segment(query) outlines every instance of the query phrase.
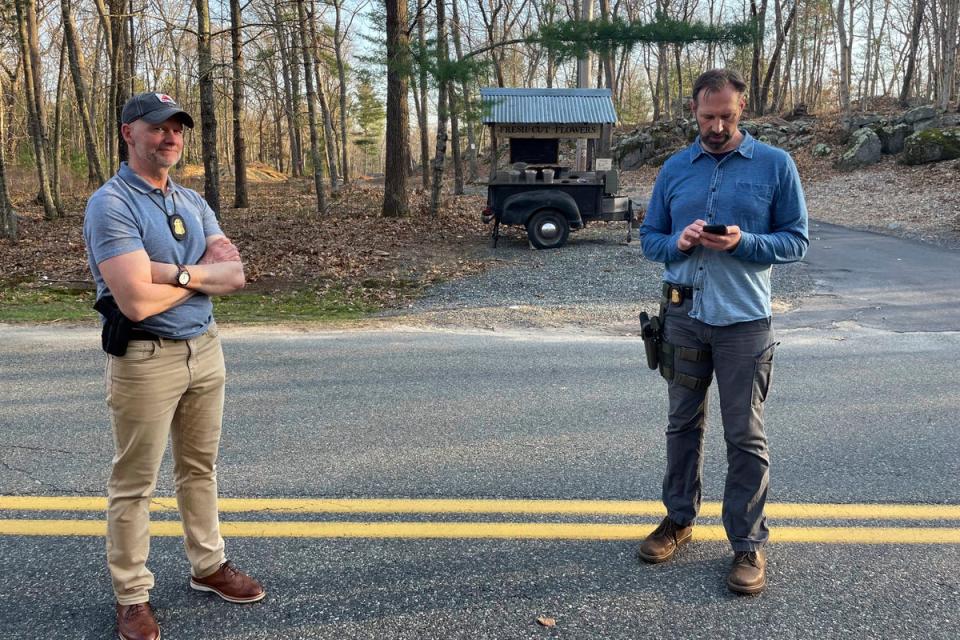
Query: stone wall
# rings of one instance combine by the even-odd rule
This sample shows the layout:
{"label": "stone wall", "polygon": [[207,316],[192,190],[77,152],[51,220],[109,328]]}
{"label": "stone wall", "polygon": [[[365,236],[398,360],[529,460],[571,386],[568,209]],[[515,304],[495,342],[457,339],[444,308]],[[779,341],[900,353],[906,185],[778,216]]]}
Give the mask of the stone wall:
{"label": "stone wall", "polygon": [[[955,134],[949,130],[960,126],[960,113],[940,113],[933,106],[925,105],[897,114],[857,113],[840,122],[846,136],[846,146],[833,163],[839,169],[853,169],[878,162],[884,154],[902,154],[900,160],[908,164],[935,161],[927,158],[948,159],[954,156]],[[622,170],[632,170],[644,165],[659,165],[675,152],[691,143],[699,131],[695,119],[680,117],[643,126],[615,139],[612,151]],[[739,126],[761,141],[792,152],[813,144],[816,119],[811,117],[799,117],[790,121],[779,118],[758,122],[743,120]],[[815,157],[826,157],[836,152],[823,142],[818,142],[809,150]],[[930,149],[939,141],[945,141],[946,146],[939,149]],[[905,149],[912,149],[912,153],[903,153]],[[931,132],[921,137],[921,132]]]}
{"label": "stone wall", "polygon": [[[695,119],[679,118],[670,121],[663,121],[640,127],[616,140],[613,146],[613,153],[623,171],[635,169],[642,165],[658,165],[663,163],[670,155],[693,142],[699,132]],[[740,126],[760,141],[791,151],[805,146],[813,140],[813,119],[805,118],[792,121],[776,119],[760,123],[747,120],[741,121]]]}

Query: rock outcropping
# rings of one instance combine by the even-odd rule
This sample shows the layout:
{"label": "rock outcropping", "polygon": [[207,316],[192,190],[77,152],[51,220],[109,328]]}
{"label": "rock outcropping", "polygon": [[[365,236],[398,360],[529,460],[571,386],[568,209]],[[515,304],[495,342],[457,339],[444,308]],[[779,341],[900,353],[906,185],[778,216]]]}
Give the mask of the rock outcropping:
{"label": "rock outcropping", "polygon": [[[677,118],[669,121],[663,121],[635,129],[615,143],[612,150],[622,170],[633,170],[644,164],[655,165],[662,164],[670,155],[692,142],[698,134],[698,127],[695,119]],[[813,120],[808,118],[795,120],[791,122],[778,118],[762,123],[758,123],[747,120],[741,122],[739,126],[760,141],[789,150],[793,150],[805,146],[813,140]]]}
{"label": "rock outcropping", "polygon": [[960,158],[960,127],[951,127],[949,128],[929,128],[913,134],[906,139],[903,154],[900,160],[905,164],[912,165],[949,160]]}
{"label": "rock outcropping", "polygon": [[[943,114],[930,105],[923,105],[911,109],[894,117],[871,114],[853,114],[842,123],[851,137],[850,145],[837,161],[836,166],[841,169],[852,169],[879,162],[882,154],[905,154],[899,159],[906,164],[917,164],[960,157],[952,153],[955,144],[953,134],[947,133],[960,124],[960,114],[953,113]],[[865,131],[873,132],[880,142],[879,153],[871,138]]]}
{"label": "rock outcropping", "polygon": [[[956,131],[960,130],[960,113],[941,113],[931,105],[922,105],[899,114],[854,113],[840,122],[849,145],[836,157],[835,167],[849,170],[880,162],[883,155],[903,154],[899,160],[907,164],[913,164],[960,158]],[[622,170],[632,170],[644,165],[660,165],[672,154],[692,142],[697,137],[698,129],[695,119],[681,117],[636,128],[615,142],[611,152]],[[760,123],[744,119],[739,125],[760,141],[791,151],[807,147],[814,142],[814,119],[802,111],[790,114],[791,121],[777,117]],[[816,157],[828,157],[838,152],[820,141],[809,150]]]}

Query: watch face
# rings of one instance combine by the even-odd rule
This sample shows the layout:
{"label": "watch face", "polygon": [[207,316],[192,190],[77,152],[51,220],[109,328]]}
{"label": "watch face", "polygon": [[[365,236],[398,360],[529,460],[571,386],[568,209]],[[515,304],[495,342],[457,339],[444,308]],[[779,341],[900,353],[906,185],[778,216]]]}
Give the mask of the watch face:
{"label": "watch face", "polygon": [[178,273],[177,278],[178,282],[181,286],[185,286],[189,283],[190,279],[190,275],[188,271],[183,270]]}

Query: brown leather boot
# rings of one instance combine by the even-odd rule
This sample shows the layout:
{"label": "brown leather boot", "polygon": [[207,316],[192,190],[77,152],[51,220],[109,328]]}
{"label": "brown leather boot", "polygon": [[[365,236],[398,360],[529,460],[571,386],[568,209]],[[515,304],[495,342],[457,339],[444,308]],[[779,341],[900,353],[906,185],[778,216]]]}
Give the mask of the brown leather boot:
{"label": "brown leather boot", "polygon": [[760,550],[753,552],[736,552],[727,580],[727,586],[731,591],[741,594],[757,594],[763,590],[766,582],[765,577],[766,559],[764,550]]}
{"label": "brown leather boot", "polygon": [[673,521],[667,516],[656,529],[646,537],[639,547],[638,555],[644,561],[650,563],[660,563],[670,560],[674,555],[679,547],[689,542],[692,537],[692,525],[680,526]]}
{"label": "brown leather boot", "polygon": [[235,568],[228,560],[223,563],[217,571],[210,575],[203,578],[191,577],[190,586],[195,590],[215,593],[225,600],[234,603],[252,603],[263,599],[266,594],[264,589],[257,581]]}
{"label": "brown leather boot", "polygon": [[121,640],[160,640],[160,630],[154,617],[149,603],[141,603],[129,605],[122,605],[118,603],[116,606],[118,635]]}

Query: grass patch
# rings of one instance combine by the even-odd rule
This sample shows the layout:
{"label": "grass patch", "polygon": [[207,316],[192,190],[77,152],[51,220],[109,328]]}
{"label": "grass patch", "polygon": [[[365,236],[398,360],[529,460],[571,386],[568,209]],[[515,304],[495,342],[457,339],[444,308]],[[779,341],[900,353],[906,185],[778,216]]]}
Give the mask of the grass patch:
{"label": "grass patch", "polygon": [[97,316],[92,307],[95,300],[95,292],[91,290],[10,285],[0,286],[0,322],[13,323],[49,323],[61,321],[76,322],[96,322]]}
{"label": "grass patch", "polygon": [[260,324],[278,322],[319,322],[357,319],[378,310],[378,307],[350,295],[342,289],[335,288],[322,292],[307,290],[300,290],[270,293],[260,293],[244,292],[218,298],[215,301],[214,313],[219,323]]}
{"label": "grass patch", "polygon": [[[214,299],[214,315],[220,323],[257,324],[292,322],[325,322],[357,319],[380,309],[377,305],[365,301],[341,288],[334,288],[324,291],[308,289],[266,293],[244,292]],[[99,319],[92,307],[96,293],[91,290],[53,288],[8,284],[0,286],[0,322],[31,324],[62,322],[95,323]]]}

